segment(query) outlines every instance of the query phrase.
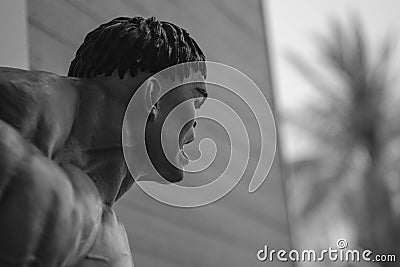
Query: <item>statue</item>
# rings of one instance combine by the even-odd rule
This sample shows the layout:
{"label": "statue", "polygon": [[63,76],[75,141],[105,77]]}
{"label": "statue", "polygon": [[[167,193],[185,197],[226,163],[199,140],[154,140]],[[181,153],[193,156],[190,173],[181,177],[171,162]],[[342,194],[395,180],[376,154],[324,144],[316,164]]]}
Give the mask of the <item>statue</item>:
{"label": "statue", "polygon": [[[158,129],[165,118],[166,107],[189,96],[194,100],[192,104],[184,107],[186,116],[193,116],[191,122],[185,126],[179,136],[179,147],[174,148],[174,154],[182,153],[182,146],[192,141],[194,137],[194,109],[200,107],[207,96],[204,84],[193,86],[189,84],[181,86],[175,95],[154,102],[154,81],[146,80],[153,74],[167,67],[183,62],[204,61],[205,57],[198,45],[185,30],[171,23],[149,18],[136,17],[132,18],[120,17],[101,25],[86,36],[70,66],[67,77],[41,71],[30,71],[0,67],[0,266],[133,266],[128,240],[123,225],[117,222],[112,206],[133,184],[135,179],[148,174],[149,167],[141,162],[143,151],[134,152],[135,168],[133,172],[128,171],[122,151],[121,132],[124,113],[130,99],[137,88],[145,81],[148,89],[144,96],[142,111],[151,113],[149,120],[150,129]],[[154,154],[156,168],[170,182],[179,182],[183,177],[182,170],[170,168],[163,157],[156,158],[161,149],[150,130],[150,154]],[[200,64],[198,69],[185,69],[184,75],[176,75],[182,78],[194,75],[206,77],[205,65]],[[168,82],[173,83],[178,82],[171,78]]]}

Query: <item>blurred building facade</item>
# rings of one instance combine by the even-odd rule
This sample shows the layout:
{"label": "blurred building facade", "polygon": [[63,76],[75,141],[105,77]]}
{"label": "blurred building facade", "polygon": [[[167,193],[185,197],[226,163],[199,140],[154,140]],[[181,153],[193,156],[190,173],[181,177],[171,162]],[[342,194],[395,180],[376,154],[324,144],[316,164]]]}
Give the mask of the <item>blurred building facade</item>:
{"label": "blurred building facade", "polygon": [[29,60],[28,55],[28,42],[26,16],[26,2],[22,0],[15,1],[13,0],[4,0],[0,2],[0,34],[1,38],[0,47],[0,62],[1,66],[14,67],[27,69]]}
{"label": "blurred building facade", "polygon": [[[290,266],[290,263],[262,262],[257,261],[257,251],[267,245],[276,249],[290,249],[290,240],[282,177],[280,170],[279,154],[277,155],[268,179],[256,193],[250,195],[247,190],[249,179],[243,179],[233,191],[222,199],[208,206],[192,209],[175,208],[159,203],[145,194],[136,186],[117,204],[116,208],[119,219],[125,224],[129,237],[135,266],[241,266]],[[223,63],[234,67],[245,73],[257,83],[271,104],[272,102],[271,73],[269,67],[261,0],[219,0],[215,1],[153,0],[140,1],[136,0],[31,0],[27,2],[29,39],[29,54],[30,68],[66,75],[71,60],[86,34],[100,24],[119,16],[154,16],[162,20],[170,21],[185,28],[199,44],[209,60]]]}

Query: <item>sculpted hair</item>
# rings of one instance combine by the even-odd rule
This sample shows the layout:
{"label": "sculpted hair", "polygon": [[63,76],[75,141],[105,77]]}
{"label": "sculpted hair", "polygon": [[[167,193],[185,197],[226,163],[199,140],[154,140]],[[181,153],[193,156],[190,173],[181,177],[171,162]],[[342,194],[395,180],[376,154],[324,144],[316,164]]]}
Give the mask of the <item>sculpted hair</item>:
{"label": "sculpted hair", "polygon": [[[200,71],[206,77],[205,56],[197,44],[189,35],[185,30],[171,23],[157,20],[153,17],[146,19],[139,17],[128,18],[126,17],[120,17],[99,26],[99,27],[87,34],[82,45],[79,48],[69,68],[68,76],[87,78],[102,75],[109,76],[116,70],[121,80],[127,72],[133,77],[140,71],[154,73],[173,65],[186,62],[199,61],[197,64],[189,64],[194,72]],[[189,76],[189,68],[182,67],[179,72],[186,77]]]}

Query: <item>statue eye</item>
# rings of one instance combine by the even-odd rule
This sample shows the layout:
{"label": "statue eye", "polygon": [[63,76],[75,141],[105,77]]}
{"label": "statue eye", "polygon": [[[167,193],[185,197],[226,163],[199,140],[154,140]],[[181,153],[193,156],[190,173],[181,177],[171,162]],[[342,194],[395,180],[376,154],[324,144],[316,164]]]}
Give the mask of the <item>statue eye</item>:
{"label": "statue eye", "polygon": [[194,119],[193,128],[195,128],[197,124],[197,123],[196,119],[195,121]]}

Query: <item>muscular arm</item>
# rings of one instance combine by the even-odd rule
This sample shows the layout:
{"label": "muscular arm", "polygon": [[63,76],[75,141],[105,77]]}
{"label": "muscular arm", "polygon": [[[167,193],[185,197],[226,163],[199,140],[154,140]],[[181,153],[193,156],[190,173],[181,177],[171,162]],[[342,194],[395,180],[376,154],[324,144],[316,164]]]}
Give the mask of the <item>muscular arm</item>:
{"label": "muscular arm", "polygon": [[9,125],[0,120],[0,219],[0,265],[23,266],[22,262],[38,262],[40,266],[60,266],[64,263],[69,263],[80,258],[90,248],[93,243],[101,224],[102,206],[94,185],[80,173],[71,166],[65,166],[64,170],[46,158],[33,146],[29,144]]}
{"label": "muscular arm", "polygon": [[72,165],[68,161],[58,164],[52,160],[55,152],[62,148],[71,132],[79,103],[79,90],[74,82],[64,77],[45,72],[33,72],[8,68],[0,68],[0,238],[0,266],[24,266],[36,263],[40,266],[72,266],[76,267],[99,266],[133,266],[129,246],[124,229],[117,221],[112,210],[104,205],[100,198],[98,189],[90,178],[80,169]]}
{"label": "muscular arm", "polygon": [[[115,238],[125,234],[116,221],[114,213],[101,202],[96,188],[90,179],[82,171],[71,165],[59,166],[47,158],[34,146],[25,141],[13,127],[0,120],[0,258],[0,266],[23,266],[36,263],[40,266],[79,266],[132,266],[128,242],[121,243],[121,238]],[[114,265],[123,259],[122,265]],[[115,247],[119,248],[115,250],[106,250]],[[121,246],[126,249],[121,251]]]}

